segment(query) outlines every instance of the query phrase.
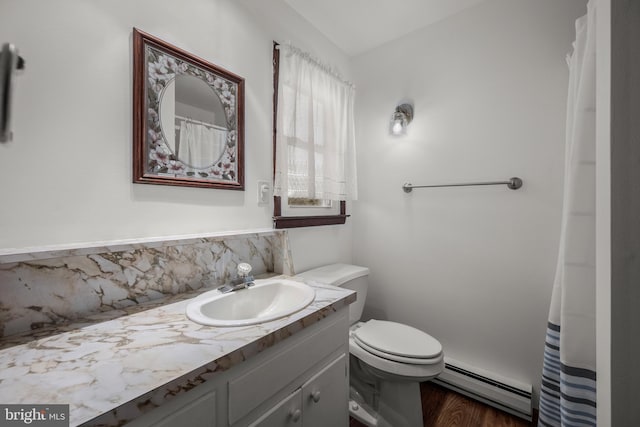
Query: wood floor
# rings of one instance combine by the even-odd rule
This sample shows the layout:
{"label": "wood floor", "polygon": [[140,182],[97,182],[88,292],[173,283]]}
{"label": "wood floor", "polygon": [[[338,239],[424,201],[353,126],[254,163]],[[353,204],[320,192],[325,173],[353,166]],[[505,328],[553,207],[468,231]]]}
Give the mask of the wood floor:
{"label": "wood floor", "polygon": [[[421,383],[421,390],[423,410],[423,419],[424,427],[530,427],[535,425],[524,420],[484,404],[430,382]],[[356,420],[350,419],[350,427],[366,427]]]}

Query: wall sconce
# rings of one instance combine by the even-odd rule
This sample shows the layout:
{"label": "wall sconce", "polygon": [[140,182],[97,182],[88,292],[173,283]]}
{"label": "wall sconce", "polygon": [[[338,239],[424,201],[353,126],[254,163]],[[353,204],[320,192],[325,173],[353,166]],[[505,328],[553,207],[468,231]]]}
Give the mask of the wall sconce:
{"label": "wall sconce", "polygon": [[414,110],[411,104],[404,103],[397,106],[392,116],[391,121],[391,133],[394,135],[398,135],[405,134],[407,125],[412,121],[413,117]]}

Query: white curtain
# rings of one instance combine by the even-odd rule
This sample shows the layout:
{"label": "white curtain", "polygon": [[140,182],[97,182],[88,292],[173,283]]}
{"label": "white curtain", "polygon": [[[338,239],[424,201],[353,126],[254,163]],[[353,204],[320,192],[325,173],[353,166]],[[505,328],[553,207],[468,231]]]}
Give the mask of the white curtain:
{"label": "white curtain", "polygon": [[223,152],[226,143],[227,135],[227,131],[213,128],[190,122],[182,121],[180,129],[180,145],[178,157],[185,163],[194,168],[199,169],[203,169],[214,164],[220,157]]}
{"label": "white curtain", "polygon": [[354,106],[355,88],[350,84],[343,81],[330,70],[308,55],[289,45],[280,45],[279,79],[277,115],[276,162],[274,195],[330,200],[357,200],[356,164],[355,157]]}
{"label": "white curtain", "polygon": [[566,137],[564,197],[560,246],[545,345],[540,407],[539,426],[596,426],[596,329],[595,306],[595,79],[595,24],[596,4],[594,0],[590,0],[587,7],[588,13],[576,21],[576,39],[573,52],[568,59],[569,67],[569,84]]}

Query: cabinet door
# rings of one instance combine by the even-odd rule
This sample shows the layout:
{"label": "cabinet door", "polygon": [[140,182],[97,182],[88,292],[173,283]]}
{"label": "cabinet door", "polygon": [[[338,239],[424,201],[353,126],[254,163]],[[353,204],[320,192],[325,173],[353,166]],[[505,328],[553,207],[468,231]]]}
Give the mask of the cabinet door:
{"label": "cabinet door", "polygon": [[302,387],[303,427],[345,427],[349,425],[348,410],[348,386],[347,355],[342,354],[308,381]]}
{"label": "cabinet door", "polygon": [[216,415],[215,411],[216,403],[216,395],[214,390],[206,393],[201,393],[201,390],[195,389],[185,394],[178,396],[166,404],[138,418],[125,426],[130,427],[181,427],[185,426],[194,427],[216,427]]}
{"label": "cabinet door", "polygon": [[298,389],[253,423],[248,427],[302,427],[302,404],[301,399],[302,393],[300,389]]}

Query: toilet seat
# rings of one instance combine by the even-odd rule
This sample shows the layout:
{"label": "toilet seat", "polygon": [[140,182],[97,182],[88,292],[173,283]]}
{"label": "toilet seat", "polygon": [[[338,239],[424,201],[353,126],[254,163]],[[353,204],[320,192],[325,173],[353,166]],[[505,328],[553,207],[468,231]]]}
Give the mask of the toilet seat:
{"label": "toilet seat", "polygon": [[438,362],[437,358],[422,359],[420,358],[410,358],[382,352],[359,341],[357,337],[354,337],[355,343],[368,352],[380,357],[393,361],[401,363],[409,364],[428,365],[433,364]]}
{"label": "toilet seat", "polygon": [[357,344],[366,350],[378,356],[401,363],[418,364],[432,364],[437,363],[439,357],[442,353],[442,346],[437,340],[420,330],[407,325],[388,321],[370,320],[355,328],[352,334]]}
{"label": "toilet seat", "polygon": [[[349,342],[350,354],[363,362],[369,366],[379,371],[381,375],[394,381],[425,381],[434,377],[440,374],[444,368],[444,356],[439,343],[427,334],[419,330],[417,331],[434,340],[440,348],[439,354],[434,357],[426,358],[412,358],[378,350],[369,346],[356,337],[358,331],[370,322],[353,324],[351,328]],[[411,328],[407,325],[397,324],[402,327]],[[364,333],[365,340],[368,334]],[[406,354],[407,348],[403,348]]]}
{"label": "toilet seat", "polygon": [[349,351],[351,355],[370,367],[380,372],[381,376],[391,381],[425,381],[437,376],[444,370],[444,358],[442,354],[438,357],[434,359],[432,364],[412,364],[393,361],[383,357],[378,356],[366,350],[361,346],[355,342],[355,340],[352,336],[349,341]]}

